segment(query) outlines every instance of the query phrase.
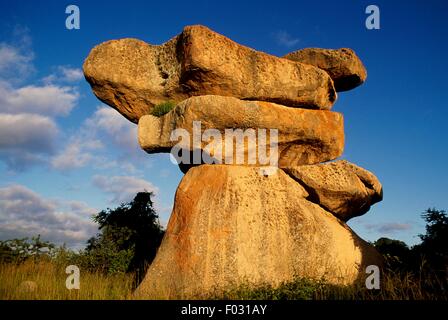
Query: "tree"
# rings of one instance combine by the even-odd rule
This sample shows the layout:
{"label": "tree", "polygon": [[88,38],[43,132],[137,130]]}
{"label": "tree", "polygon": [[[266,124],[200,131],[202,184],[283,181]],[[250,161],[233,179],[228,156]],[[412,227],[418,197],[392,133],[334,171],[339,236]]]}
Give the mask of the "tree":
{"label": "tree", "polygon": [[395,240],[383,237],[374,242],[373,244],[378,251],[383,255],[390,268],[395,269],[402,269],[407,267],[405,266],[409,263],[410,255],[410,250],[408,246],[403,241]]}
{"label": "tree", "polygon": [[163,236],[164,232],[159,222],[158,216],[153,206],[152,196],[153,192],[139,192],[131,202],[127,204],[121,204],[118,208],[103,210],[94,217],[94,221],[98,223],[101,233],[94,238],[89,239],[86,250],[91,256],[95,257],[97,263],[104,265],[109,272],[122,271],[137,271],[138,278],[141,279],[147,266],[151,263],[154,258]]}
{"label": "tree", "polygon": [[436,273],[436,275],[446,280],[448,276],[448,216],[444,210],[437,210],[434,208],[428,208],[421,216],[426,222],[426,234],[420,234],[419,236],[422,241],[422,243],[413,247],[414,254],[421,257],[426,263],[426,267]]}

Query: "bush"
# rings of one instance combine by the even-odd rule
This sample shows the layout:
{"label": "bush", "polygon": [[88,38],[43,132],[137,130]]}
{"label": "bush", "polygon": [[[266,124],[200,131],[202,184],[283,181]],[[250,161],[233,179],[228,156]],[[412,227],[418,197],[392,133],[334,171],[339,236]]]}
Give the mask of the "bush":
{"label": "bush", "polygon": [[26,259],[33,258],[37,259],[42,258],[47,258],[54,257],[56,250],[56,246],[48,241],[42,241],[39,234],[38,236],[30,238],[15,239],[3,241],[0,241],[0,262],[20,263],[26,260]]}
{"label": "bush", "polygon": [[177,104],[173,101],[168,101],[155,105],[151,111],[151,113],[153,116],[160,117],[164,115],[173,109],[176,105]]}
{"label": "bush", "polygon": [[104,210],[94,216],[94,221],[98,223],[101,233],[96,237],[89,240],[85,253],[89,270],[96,270],[100,269],[104,272],[109,273],[135,272],[140,281],[145,272],[147,267],[153,260],[163,237],[164,231],[159,222],[157,214],[153,206],[152,196],[152,192],[139,192],[130,203],[123,204],[116,208]]}
{"label": "bush", "polygon": [[405,243],[401,241],[382,237],[373,243],[378,252],[382,254],[386,263],[387,267],[395,271],[408,271],[411,263],[411,251]]}

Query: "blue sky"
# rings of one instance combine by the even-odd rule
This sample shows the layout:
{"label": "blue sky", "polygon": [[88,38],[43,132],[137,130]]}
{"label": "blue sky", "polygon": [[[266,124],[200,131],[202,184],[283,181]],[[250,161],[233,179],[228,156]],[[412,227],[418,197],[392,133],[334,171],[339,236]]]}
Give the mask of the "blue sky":
{"label": "blue sky", "polygon": [[[448,6],[445,1],[245,1],[125,1],[0,1],[0,239],[41,233],[46,239],[79,247],[97,228],[88,220],[91,214],[129,199],[140,189],[155,190],[155,200],[162,222],[167,223],[176,187],[183,175],[166,155],[147,155],[138,146],[135,126],[95,98],[80,71],[84,60],[92,47],[104,41],[126,37],[134,37],[158,45],[179,33],[185,25],[202,24],[244,45],[279,56],[303,47],[339,48],[349,47],[355,50],[367,67],[368,77],[366,83],[352,91],[340,93],[333,110],[344,113],[346,140],[344,158],[375,173],[384,186],[384,201],[375,205],[366,215],[351,220],[349,224],[362,237],[371,241],[383,236],[404,240],[410,245],[418,242],[417,234],[424,232],[424,224],[419,214],[428,207],[448,209],[448,194],[445,185],[448,134],[445,125],[448,114],[445,97],[448,69],[444,55],[447,51],[448,29],[445,24]],[[65,7],[70,4],[78,5],[81,12],[81,30],[66,30],[65,25]],[[365,29],[365,7],[374,3],[380,8],[381,30]]]}

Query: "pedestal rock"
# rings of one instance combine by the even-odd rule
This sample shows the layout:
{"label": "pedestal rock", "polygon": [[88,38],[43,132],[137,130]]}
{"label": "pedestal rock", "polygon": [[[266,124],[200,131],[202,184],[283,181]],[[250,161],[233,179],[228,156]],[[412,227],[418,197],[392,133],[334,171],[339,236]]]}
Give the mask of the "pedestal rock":
{"label": "pedestal rock", "polygon": [[163,240],[156,257],[149,269],[146,276],[135,292],[135,297],[159,299],[178,298],[200,298],[245,284],[257,285],[268,284],[275,286],[298,277],[322,279],[335,284],[350,284],[365,277],[365,265],[381,265],[381,258],[374,248],[360,238],[344,223],[318,205],[306,200],[307,191],[280,169],[274,175],[266,176],[260,175],[258,169],[244,166],[202,165],[190,169],[183,178],[176,192],[174,208]]}

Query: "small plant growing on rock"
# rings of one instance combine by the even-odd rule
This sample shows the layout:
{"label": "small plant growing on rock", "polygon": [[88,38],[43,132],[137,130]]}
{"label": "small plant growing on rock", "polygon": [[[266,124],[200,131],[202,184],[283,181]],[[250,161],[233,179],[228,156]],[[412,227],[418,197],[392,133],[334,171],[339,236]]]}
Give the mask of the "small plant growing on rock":
{"label": "small plant growing on rock", "polygon": [[176,105],[177,104],[173,101],[168,101],[155,105],[151,111],[151,115],[158,117],[160,117],[172,110]]}

